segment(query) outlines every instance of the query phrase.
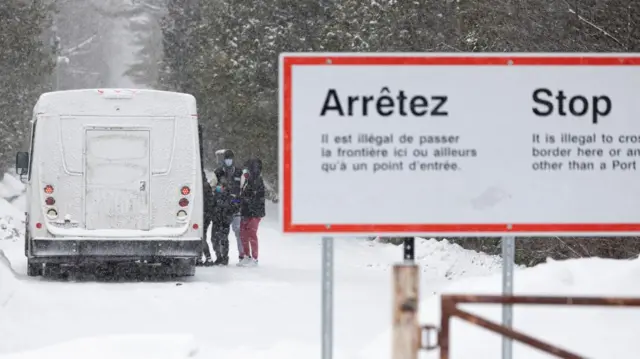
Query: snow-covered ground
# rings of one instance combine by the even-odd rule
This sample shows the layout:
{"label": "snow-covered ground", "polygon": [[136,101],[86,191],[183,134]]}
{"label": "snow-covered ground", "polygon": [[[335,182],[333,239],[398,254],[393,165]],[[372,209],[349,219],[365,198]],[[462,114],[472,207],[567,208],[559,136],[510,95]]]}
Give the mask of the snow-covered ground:
{"label": "snow-covered ground", "polygon": [[0,182],[0,198],[12,204],[12,208],[0,205],[0,217],[7,214],[12,214],[16,211],[24,212],[25,206],[24,199],[26,198],[23,196],[25,187],[23,183],[16,177],[7,173]]}
{"label": "snow-covered ground", "polygon": [[[515,305],[513,328],[587,358],[618,359],[640,357],[640,343],[637,338],[640,331],[640,308],[605,307],[527,306]],[[516,270],[514,289],[516,295],[640,297],[640,259],[626,260],[614,260],[591,258],[562,261],[550,261],[532,268]],[[501,337],[476,326],[454,318],[451,325],[451,344],[450,357],[455,359],[480,358],[499,358],[501,351]],[[500,294],[502,277],[498,274],[484,277],[466,278],[454,282],[442,290],[440,294],[455,293]],[[421,323],[440,324],[439,295],[435,295],[422,302],[420,310]],[[363,358],[385,358],[378,353],[390,353],[389,339],[391,334],[387,331],[371,342],[371,346],[360,352]],[[466,304],[459,307],[498,323],[501,321],[501,307],[496,305]],[[520,359],[545,359],[551,356],[516,342],[514,346],[514,357]],[[423,355],[423,359],[437,359],[438,351]]]}
{"label": "snow-covered ground", "polygon": [[[158,280],[148,282],[89,280],[67,281],[27,277],[22,238],[23,212],[7,202],[0,200],[0,260],[0,359],[61,358],[213,358],[302,359],[318,357],[320,352],[320,240],[316,238],[284,237],[277,231],[277,207],[271,206],[259,232],[261,245],[260,266],[256,268],[198,268],[196,276],[182,281]],[[340,239],[335,242],[335,359],[389,359],[391,303],[391,266],[401,258],[401,248],[358,239]],[[593,358],[637,358],[640,354],[640,343],[636,340],[640,327],[640,309],[571,309],[550,307],[533,309],[516,307],[514,322],[516,327]],[[417,243],[417,257],[421,267],[421,316],[424,323],[438,323],[439,292],[500,293],[500,259],[466,250],[445,241],[424,240]],[[622,261],[583,259],[545,264],[535,268],[518,270],[515,279],[516,293],[595,295],[640,295],[640,260]],[[499,356],[500,340],[497,336],[455,320],[452,327],[452,358],[494,358]],[[499,306],[485,307],[477,305],[467,309],[499,321]],[[547,357],[516,344],[514,357],[526,359]],[[425,354],[422,358],[436,358],[437,352]],[[231,257],[235,257],[235,245],[231,244]]]}

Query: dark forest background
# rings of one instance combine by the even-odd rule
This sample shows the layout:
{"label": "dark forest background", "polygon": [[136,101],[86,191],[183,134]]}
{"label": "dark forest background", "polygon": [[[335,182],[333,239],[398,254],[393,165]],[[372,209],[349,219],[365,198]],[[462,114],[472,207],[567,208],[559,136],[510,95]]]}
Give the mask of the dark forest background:
{"label": "dark forest background", "polygon": [[[255,154],[264,160],[267,179],[275,185],[277,181],[278,117],[278,54],[285,51],[432,52],[640,52],[640,0],[446,0],[440,1],[284,0],[262,1],[226,0],[1,0],[0,6],[0,175],[12,169],[15,153],[26,136],[32,107],[40,93],[51,90],[108,86],[123,75],[138,87],[188,92],[196,96],[205,133],[204,145],[207,165],[214,166],[214,150],[232,147],[241,159]],[[588,239],[528,239],[517,240],[518,262],[531,265],[550,257],[559,258],[593,256],[628,258],[640,254],[640,240],[636,238]],[[135,59],[123,68],[114,63],[114,48],[121,44],[123,31],[132,38]],[[479,240],[456,240],[461,246],[496,254],[500,252],[499,239],[487,238]]]}

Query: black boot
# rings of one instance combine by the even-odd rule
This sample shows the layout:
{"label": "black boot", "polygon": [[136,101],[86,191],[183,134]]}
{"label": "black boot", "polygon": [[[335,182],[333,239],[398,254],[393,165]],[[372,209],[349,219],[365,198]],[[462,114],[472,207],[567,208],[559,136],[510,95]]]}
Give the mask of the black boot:
{"label": "black boot", "polygon": [[213,261],[213,265],[216,266],[227,266],[229,261],[228,257],[218,257],[214,263]]}

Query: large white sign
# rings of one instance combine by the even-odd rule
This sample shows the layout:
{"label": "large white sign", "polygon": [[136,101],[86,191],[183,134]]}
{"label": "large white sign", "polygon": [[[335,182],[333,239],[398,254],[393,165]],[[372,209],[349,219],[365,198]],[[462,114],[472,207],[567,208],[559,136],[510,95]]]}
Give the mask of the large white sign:
{"label": "large white sign", "polygon": [[640,232],[640,55],[618,54],[515,54],[315,54],[282,54],[280,60],[280,147],[281,158],[282,228],[285,233],[323,233],[357,235],[461,235],[575,235],[628,234]]}

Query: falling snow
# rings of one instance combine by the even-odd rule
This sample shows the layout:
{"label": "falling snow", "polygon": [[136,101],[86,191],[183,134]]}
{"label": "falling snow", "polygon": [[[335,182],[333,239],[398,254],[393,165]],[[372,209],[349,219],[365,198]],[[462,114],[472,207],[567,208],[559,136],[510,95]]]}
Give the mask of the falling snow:
{"label": "falling snow", "polygon": [[[168,90],[189,93],[197,97],[199,121],[203,129],[203,162],[209,179],[216,165],[215,150],[231,147],[242,160],[254,155],[263,159],[265,181],[270,193],[278,195],[278,55],[282,52],[308,51],[397,52],[640,52],[640,1],[616,0],[603,1],[581,0],[514,1],[494,0],[430,2],[383,0],[303,1],[187,0],[0,0],[0,359],[53,358],[230,358],[293,359],[318,357],[320,350],[320,241],[304,237],[282,237],[277,228],[278,204],[268,203],[267,216],[259,228],[262,255],[259,268],[199,268],[195,276],[175,281],[135,267],[107,273],[86,272],[60,277],[28,277],[24,252],[26,188],[13,169],[16,152],[29,150],[32,110],[40,94],[51,91],[109,87]],[[638,283],[640,243],[637,238],[583,239],[538,238],[518,241],[516,292],[586,295],[640,295]],[[400,258],[400,248],[391,244],[354,238],[336,240],[336,281],[335,358],[389,358],[391,293],[390,268]],[[444,240],[420,239],[417,246],[425,321],[435,323],[439,318],[439,294],[454,291],[499,292],[499,242],[493,238]],[[558,315],[518,308],[514,325],[595,358],[638,358],[636,339],[640,320],[636,312],[568,311]],[[60,121],[60,156],[52,156],[49,165],[80,173],[83,165],[82,142],[73,142],[81,130],[80,122],[71,117]],[[456,358],[498,357],[500,340],[454,325],[458,338],[452,342]],[[173,158],[189,158],[189,149],[154,143],[152,163],[156,175],[167,171]],[[191,142],[190,131],[176,131],[176,119],[168,118],[153,125],[174,142]],[[516,358],[539,358],[538,354],[516,345]],[[169,180],[157,190],[168,193],[177,185]],[[498,320],[498,310],[479,311]],[[71,101],[68,107],[80,108],[85,104]],[[237,257],[231,244],[231,259]]]}

